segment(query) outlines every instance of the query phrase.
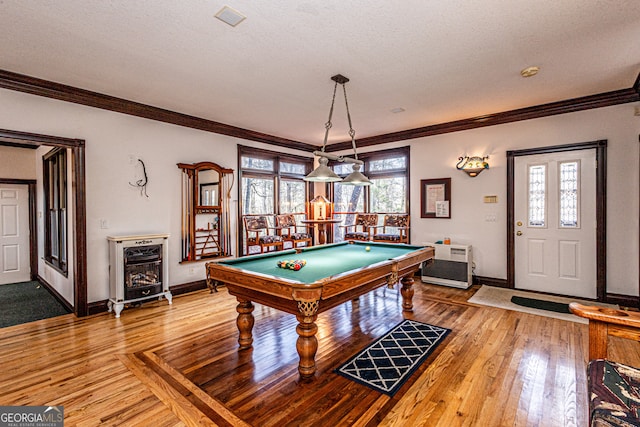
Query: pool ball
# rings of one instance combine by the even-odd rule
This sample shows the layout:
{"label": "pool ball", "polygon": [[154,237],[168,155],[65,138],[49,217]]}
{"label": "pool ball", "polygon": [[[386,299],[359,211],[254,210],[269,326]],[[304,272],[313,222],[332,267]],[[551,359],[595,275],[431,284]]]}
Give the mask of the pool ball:
{"label": "pool ball", "polygon": [[365,249],[365,251],[369,252],[371,249],[369,246],[366,246]]}

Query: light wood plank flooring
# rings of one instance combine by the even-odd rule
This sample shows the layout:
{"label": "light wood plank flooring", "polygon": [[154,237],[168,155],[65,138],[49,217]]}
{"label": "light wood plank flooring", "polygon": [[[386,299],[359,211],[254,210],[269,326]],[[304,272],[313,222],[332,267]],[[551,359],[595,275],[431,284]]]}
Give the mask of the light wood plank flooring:
{"label": "light wood plank flooring", "polygon": [[[203,291],[176,297],[172,306],[162,300],[124,311],[120,320],[107,313],[77,320],[71,315],[0,329],[0,405],[64,405],[66,426],[124,425],[335,426],[587,426],[586,367],[588,329],[582,324],[466,303],[476,289],[462,290],[416,283],[412,319],[452,329],[449,336],[392,399],[341,377],[332,372],[342,362],[402,320],[401,299],[396,289],[380,289],[318,316],[318,372],[313,382],[299,383],[297,375],[295,317],[256,305],[253,350],[237,351],[236,302],[223,288],[213,294]],[[612,359],[640,367],[640,344],[613,338]]]}

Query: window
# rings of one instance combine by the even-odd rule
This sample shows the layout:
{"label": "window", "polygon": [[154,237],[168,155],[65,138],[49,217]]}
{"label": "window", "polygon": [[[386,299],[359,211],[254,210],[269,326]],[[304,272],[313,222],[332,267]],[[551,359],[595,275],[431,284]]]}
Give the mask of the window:
{"label": "window", "polygon": [[259,177],[243,176],[242,181],[242,198],[243,214],[274,214],[274,186],[275,180],[271,177],[263,178]]}
{"label": "window", "polygon": [[66,275],[67,270],[67,162],[66,149],[61,148],[50,151],[43,159],[43,181],[45,214],[44,225],[44,254],[45,260]]}
{"label": "window", "polygon": [[397,213],[403,213],[407,212],[407,168],[408,154],[400,154],[390,153],[390,155],[380,158],[375,158],[370,161],[368,165],[368,176],[373,183],[371,187],[370,212]]}
{"label": "window", "polygon": [[[371,186],[358,186],[344,185],[338,182],[333,184],[331,194],[334,205],[334,217],[345,219],[343,224],[351,224],[355,218],[355,212],[369,212],[381,214],[379,219],[381,222],[385,213],[409,213],[409,147],[400,148],[362,154],[357,157],[365,162],[362,172],[373,182]],[[336,174],[345,177],[352,171],[352,165],[334,162],[330,164]],[[342,240],[343,229],[339,227],[334,227],[334,241]]]}
{"label": "window", "polygon": [[[306,203],[313,196],[309,196],[309,186],[302,178],[313,169],[313,159],[248,147],[239,146],[240,164],[240,215],[262,214],[269,215],[270,226],[274,226],[273,214],[295,214],[298,220],[304,219],[306,211]],[[241,253],[247,254],[246,246],[244,242],[245,233],[243,221],[239,220],[240,234],[243,238]]]}
{"label": "window", "polygon": [[279,191],[279,213],[304,213],[306,204],[306,185],[304,181],[288,178],[284,178],[280,180]]}

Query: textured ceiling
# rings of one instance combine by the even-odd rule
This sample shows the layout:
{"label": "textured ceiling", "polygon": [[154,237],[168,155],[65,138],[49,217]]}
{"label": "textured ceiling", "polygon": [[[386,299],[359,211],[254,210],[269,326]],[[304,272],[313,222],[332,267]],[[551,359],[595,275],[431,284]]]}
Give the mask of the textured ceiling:
{"label": "textured ceiling", "polygon": [[[438,0],[366,1],[230,0],[226,2],[198,0],[0,0],[0,68],[264,133],[313,144],[321,144],[333,89],[332,75],[340,73],[352,80],[346,86],[356,137],[366,137],[632,87],[640,69],[640,1],[636,0]],[[329,143],[348,139],[344,105],[339,93]],[[248,16],[237,28],[230,27],[213,16],[226,4]],[[536,77],[523,79],[519,70],[534,64],[542,69]],[[400,107],[406,111],[394,114],[390,110]]]}

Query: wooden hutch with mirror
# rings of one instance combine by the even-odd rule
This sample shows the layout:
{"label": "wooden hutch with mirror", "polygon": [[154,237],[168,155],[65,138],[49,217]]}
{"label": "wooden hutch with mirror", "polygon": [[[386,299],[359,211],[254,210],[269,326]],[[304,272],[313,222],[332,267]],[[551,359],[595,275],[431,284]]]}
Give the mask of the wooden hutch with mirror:
{"label": "wooden hutch with mirror", "polygon": [[214,162],[201,162],[192,164],[178,163],[178,167],[182,170],[182,261],[193,261],[226,256],[230,256],[229,233],[229,196],[232,184],[233,170],[221,167]]}

